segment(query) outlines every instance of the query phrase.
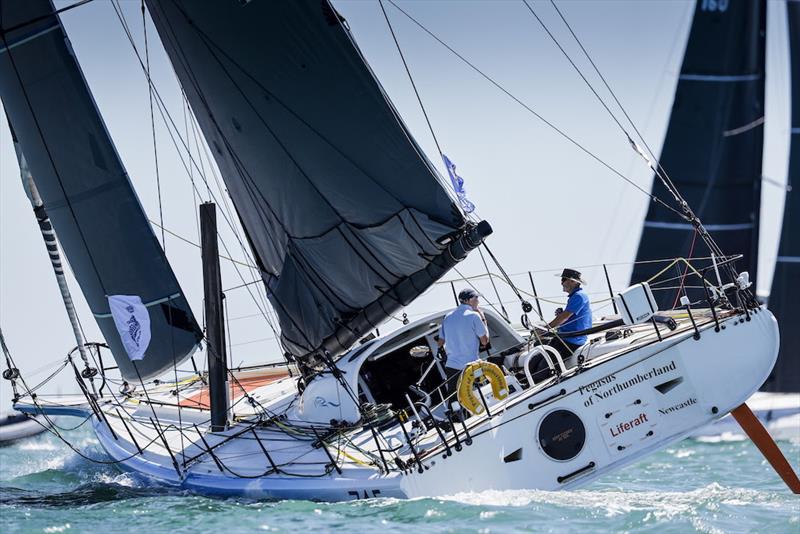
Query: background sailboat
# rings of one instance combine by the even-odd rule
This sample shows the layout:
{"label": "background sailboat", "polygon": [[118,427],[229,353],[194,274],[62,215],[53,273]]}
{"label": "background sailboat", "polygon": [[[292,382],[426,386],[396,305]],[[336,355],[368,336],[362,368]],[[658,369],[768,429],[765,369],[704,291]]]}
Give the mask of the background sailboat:
{"label": "background sailboat", "polygon": [[788,176],[780,241],[768,306],[780,321],[781,345],[778,361],[769,378],[762,389],[770,392],[800,392],[800,330],[796,327],[800,321],[797,305],[800,300],[800,192],[791,187],[800,185],[800,2],[791,0],[786,3],[788,17],[791,75],[791,93],[792,99],[790,137],[790,152]]}
{"label": "background sailboat", "polygon": [[[749,269],[753,282],[758,262],[758,233],[761,200],[759,192],[764,118],[747,115],[764,109],[763,93],[765,74],[763,43],[753,32],[765,29],[753,27],[750,39],[732,41],[719,48],[708,48],[706,39],[724,43],[715,32],[731,32],[737,26],[754,20],[751,12],[711,9],[716,15],[709,17],[708,4],[698,3],[680,77],[661,163],[669,174],[673,168],[681,170],[676,181],[684,175],[694,176],[697,188],[703,189],[703,205],[710,217],[730,217],[750,213],[750,219],[720,225],[710,224],[712,233],[731,246],[730,252],[744,252],[740,268]],[[791,327],[791,303],[796,302],[797,264],[792,251],[796,251],[791,224],[794,198],[791,192],[792,177],[798,172],[797,144],[793,138],[789,160],[789,173],[780,246],[776,263],[769,305],[781,323],[781,355],[762,391],[786,393],[800,391],[800,364],[796,329]],[[637,260],[655,259],[682,250],[686,255],[705,256],[704,247],[696,242],[693,230],[670,219],[671,215],[652,205],[645,222]],[[780,437],[796,437],[800,410],[800,395],[778,395],[756,394],[748,404]],[[797,2],[786,2],[792,99],[791,137],[795,137],[800,94],[799,66],[794,58],[799,56],[797,32],[799,28]],[[659,298],[662,307],[670,308],[675,305],[684,281],[680,269],[666,275]],[[695,436],[736,435],[742,432],[730,417],[695,432]],[[638,264],[631,281],[658,271],[664,264]],[[721,50],[725,59],[720,66],[732,65],[732,69],[712,75],[701,69],[715,68]],[[683,235],[681,248],[670,249],[677,242],[667,237]],[[745,120],[743,128],[729,128],[732,123]],[[706,162],[717,170],[704,174]],[[770,9],[783,9],[779,4],[773,4]],[[719,91],[720,87],[729,87],[729,92]],[[759,61],[755,68],[750,64],[754,59]],[[749,173],[750,178],[743,180],[741,175]],[[654,192],[661,184],[655,180]]]}
{"label": "background sailboat", "polygon": [[[736,264],[739,271],[748,271],[752,282],[757,282],[757,267],[765,104],[766,2],[697,2],[659,165],[683,192],[686,199],[726,253],[745,255]],[[708,257],[710,253],[691,224],[651,202],[636,256],[637,262],[677,256]],[[677,266],[653,285],[660,309],[673,309],[684,289],[683,268]],[[631,274],[631,283],[648,279],[665,267],[664,263],[638,263]],[[666,194],[666,189],[659,179],[654,179],[652,192],[658,195]],[[689,289],[688,294],[693,301],[700,297],[700,291]],[[696,288],[696,280],[690,277],[685,283]]]}

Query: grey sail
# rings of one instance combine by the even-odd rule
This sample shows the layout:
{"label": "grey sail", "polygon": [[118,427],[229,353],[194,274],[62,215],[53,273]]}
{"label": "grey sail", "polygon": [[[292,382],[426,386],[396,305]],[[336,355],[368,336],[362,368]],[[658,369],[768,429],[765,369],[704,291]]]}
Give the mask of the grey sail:
{"label": "grey sail", "polygon": [[[202,334],[141,206],[111,140],[51,2],[47,0],[3,0],[0,4],[0,94],[8,118],[70,265],[124,378],[130,380],[146,379],[158,375],[185,359],[196,349]],[[151,338],[143,357],[134,364],[129,358],[109,309],[108,296],[129,295],[140,297],[149,317]]]}
{"label": "grey sail", "polygon": [[149,11],[203,131],[213,151],[259,264],[269,298],[279,317],[283,345],[295,356],[342,351],[428,288],[491,231],[486,223],[471,227],[437,179],[435,169],[417,145],[363,59],[343,20],[326,0],[277,1],[273,2],[146,0]]}
{"label": "grey sail", "polygon": [[[735,267],[749,272],[751,282],[756,282],[760,205],[760,190],[763,142],[766,23],[766,4],[765,0],[718,2],[698,0],[679,78],[669,124],[659,162],[725,254],[744,254]],[[688,255],[691,251],[694,257],[709,256],[710,252],[700,238],[695,238],[694,226],[655,203],[650,204],[636,257],[637,262]],[[632,283],[646,280],[663,268],[663,264],[639,263],[632,273]],[[676,289],[667,289],[654,285],[660,309],[671,309],[677,301]],[[655,179],[652,194],[664,199],[672,199],[661,182]],[[693,301],[704,294],[699,290],[688,294]]]}
{"label": "grey sail", "polygon": [[800,313],[797,306],[800,301],[800,1],[792,0],[787,2],[789,46],[789,56],[791,68],[791,134],[788,179],[788,183],[791,188],[787,191],[780,242],[768,306],[778,320],[780,331],[780,350],[777,363],[762,389],[774,392],[800,392]]}

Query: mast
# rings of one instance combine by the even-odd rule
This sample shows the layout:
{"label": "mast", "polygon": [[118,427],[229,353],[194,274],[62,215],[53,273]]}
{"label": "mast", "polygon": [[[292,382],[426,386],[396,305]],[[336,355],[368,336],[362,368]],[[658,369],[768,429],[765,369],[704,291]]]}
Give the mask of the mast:
{"label": "mast", "polygon": [[[682,218],[652,203],[647,214],[636,258],[637,262],[679,256],[707,257],[720,252],[745,255],[736,265],[737,270],[749,271],[751,282],[756,283],[760,204],[760,187],[763,143],[766,21],[766,2],[761,0],[750,2],[710,2],[701,0],[696,3],[695,12],[676,91],[669,124],[659,163],[671,180],[669,188],[658,176],[654,181],[652,193],[659,197],[671,197],[673,189],[681,192],[682,209],[687,217]],[[647,280],[665,266],[658,264],[636,264],[632,276],[632,283]],[[671,309],[677,300],[675,288],[660,290],[655,284],[656,298],[661,309]],[[695,300],[700,296],[689,290],[690,299]],[[673,280],[669,287],[681,285],[679,281]],[[705,233],[705,229],[713,236],[713,241]],[[675,273],[668,274],[666,278],[674,278]]]}
{"label": "mast", "polygon": [[791,118],[789,163],[782,229],[768,306],[778,320],[781,341],[778,360],[762,390],[773,392],[800,392],[800,328],[800,313],[797,307],[800,300],[800,188],[800,136],[800,2],[791,0],[786,2],[788,23],[789,56],[791,87]]}
{"label": "mast", "polygon": [[58,285],[63,302],[73,331],[80,356],[84,364],[84,370],[82,376],[89,379],[93,393],[97,394],[93,378],[98,371],[91,367],[88,356],[82,331],[63,269],[56,235],[46,211],[45,207],[12,128],[9,122],[17,158],[24,187],[27,192],[43,238]]}
{"label": "mast", "polygon": [[225,337],[223,317],[223,299],[218,249],[215,203],[207,202],[199,206],[200,216],[206,326],[207,349],[209,372],[209,392],[211,415],[211,432],[222,432],[228,427],[229,391],[227,377],[227,362],[224,338]]}

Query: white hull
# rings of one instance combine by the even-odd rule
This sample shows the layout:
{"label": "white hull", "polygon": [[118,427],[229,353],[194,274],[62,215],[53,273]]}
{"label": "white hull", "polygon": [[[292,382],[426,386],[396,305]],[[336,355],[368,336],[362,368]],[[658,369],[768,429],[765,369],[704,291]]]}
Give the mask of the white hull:
{"label": "white hull", "polygon": [[[775,440],[800,441],[800,393],[777,393],[757,392],[747,400],[747,404]],[[743,440],[748,438],[731,415],[728,415],[692,432],[689,437],[705,441],[716,441]]]}
{"label": "white hull", "polygon": [[[635,349],[621,349],[590,360],[580,373],[574,368],[539,385],[516,391],[503,401],[488,400],[491,416],[473,416],[465,422],[473,443],[467,446],[463,425],[456,424],[458,435],[446,431],[446,447],[434,429],[416,436],[413,451],[398,424],[382,430],[382,450],[395,450],[406,470],[392,463],[383,469],[371,430],[361,428],[326,440],[326,447],[314,448],[308,433],[300,436],[278,420],[257,428],[239,423],[223,434],[208,432],[208,410],[182,410],[180,423],[174,408],[129,401],[119,407],[132,415],[119,418],[117,409],[104,408],[108,422],[94,418],[93,425],[103,448],[124,468],[168,484],[203,493],[278,499],[346,500],[379,496],[409,498],[494,489],[570,489],[579,487],[691,434],[743,403],[767,377],[775,361],[778,347],[777,323],[764,308],[745,321],[744,316],[727,314],[721,330],[715,333],[713,320],[702,321],[700,340],[692,339],[693,329],[682,326],[659,341],[642,329]],[[287,413],[287,405],[299,405],[294,379],[285,379],[257,389],[253,397],[272,413]],[[150,421],[154,409],[169,450]],[[544,419],[556,425],[555,433],[539,429]],[[542,437],[550,438],[548,454],[542,444]],[[169,428],[182,423],[183,434]],[[279,474],[270,469],[273,463],[281,467]],[[422,467],[413,462],[419,454]]]}

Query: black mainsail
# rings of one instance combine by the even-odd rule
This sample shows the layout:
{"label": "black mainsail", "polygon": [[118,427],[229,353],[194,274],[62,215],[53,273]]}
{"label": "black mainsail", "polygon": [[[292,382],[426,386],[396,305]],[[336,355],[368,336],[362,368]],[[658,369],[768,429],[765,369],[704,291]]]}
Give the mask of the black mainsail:
{"label": "black mainsail", "polygon": [[[135,381],[158,375],[187,358],[199,344],[202,334],[134,191],[104,124],[53,6],[49,0],[2,0],[0,6],[0,94],[7,116],[70,265],[124,378]],[[134,364],[129,358],[111,314],[108,297],[116,295],[138,296],[146,308],[150,325],[150,340],[143,357]]]}
{"label": "black mainsail", "polygon": [[[698,0],[677,87],[660,163],[725,254],[744,254],[736,267],[750,272],[750,279],[755,285],[758,245],[764,114],[766,1],[714,2]],[[636,258],[637,262],[679,256],[710,256],[710,251],[689,222],[653,203],[648,210]],[[632,276],[632,282],[647,280],[660,270],[665,264],[636,264]],[[676,299],[675,290],[659,290],[656,294],[660,309],[671,309]],[[655,178],[652,194],[670,200],[670,195],[660,180]]]}
{"label": "black mainsail", "polygon": [[[788,188],[784,210],[782,230],[768,306],[778,320],[780,331],[780,350],[777,362],[770,376],[761,390],[775,392],[796,392],[800,391],[800,313],[797,306],[800,301],[800,218],[800,191]],[[788,0],[787,5],[789,45],[789,53],[791,76],[791,128],[788,185],[797,187],[800,182],[800,1]]]}
{"label": "black mainsail", "polygon": [[471,226],[438,181],[434,167],[414,141],[360,53],[342,18],[326,0],[277,1],[273,2],[146,0],[151,16],[219,166],[258,261],[269,298],[279,317],[282,342],[297,357],[324,352],[338,354],[427,289],[491,231],[486,223]]}

